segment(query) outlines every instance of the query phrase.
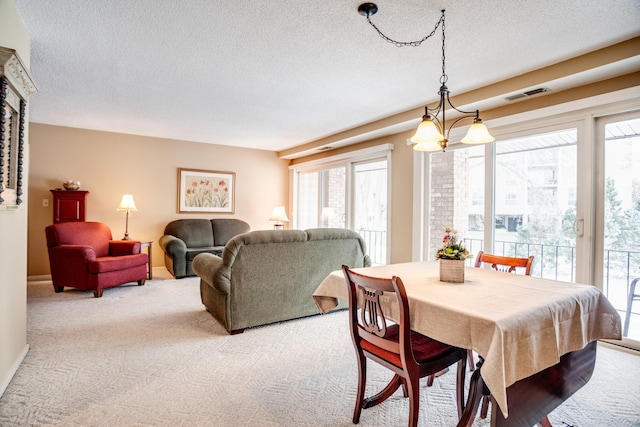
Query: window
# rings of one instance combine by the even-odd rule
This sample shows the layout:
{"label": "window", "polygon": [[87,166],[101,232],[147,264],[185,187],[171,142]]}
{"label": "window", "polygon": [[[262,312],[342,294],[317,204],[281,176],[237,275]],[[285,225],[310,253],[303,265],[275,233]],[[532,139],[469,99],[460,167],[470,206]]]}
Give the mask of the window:
{"label": "window", "polygon": [[372,260],[372,264],[386,264],[388,211],[387,204],[388,200],[387,187],[388,176],[387,159],[378,159],[370,161],[353,164],[354,178],[353,194],[354,200],[354,229],[367,241],[367,250]]}
{"label": "window", "polygon": [[[539,131],[513,138],[498,140],[491,146],[469,146],[461,144],[451,146],[445,153],[439,152],[429,154],[429,172],[427,176],[429,187],[429,237],[426,251],[429,255],[422,259],[432,259],[435,251],[440,244],[444,227],[452,226],[462,234],[473,259],[479,250],[499,255],[523,257],[531,255],[535,257],[533,274],[546,277],[571,281],[575,280],[575,236],[572,231],[576,208],[575,201],[577,154],[576,156],[577,128],[567,128],[544,132]],[[485,223],[486,212],[492,212],[493,223]],[[496,178],[485,186],[485,174]],[[492,157],[486,158],[486,152],[493,153]],[[491,168],[494,173],[486,173],[486,168]],[[494,201],[488,207],[484,201]]]}
{"label": "window", "polygon": [[368,253],[374,265],[386,264],[388,260],[388,183],[389,177],[388,168],[391,145],[384,145],[348,154],[342,158],[328,158],[323,161],[293,166],[295,203],[293,223],[295,227],[302,229],[319,227],[348,228],[357,231],[365,240]]}

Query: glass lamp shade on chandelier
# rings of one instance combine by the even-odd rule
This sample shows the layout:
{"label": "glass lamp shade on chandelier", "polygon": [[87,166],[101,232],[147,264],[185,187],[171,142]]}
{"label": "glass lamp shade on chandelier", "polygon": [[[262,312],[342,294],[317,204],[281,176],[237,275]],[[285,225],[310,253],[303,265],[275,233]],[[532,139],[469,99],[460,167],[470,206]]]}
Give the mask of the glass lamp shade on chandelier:
{"label": "glass lamp shade on chandelier", "polygon": [[[425,113],[415,133],[410,139],[413,144],[413,149],[419,151],[445,151],[449,141],[451,130],[463,120],[473,119],[473,123],[461,142],[467,144],[479,144],[492,142],[496,139],[489,134],[487,127],[483,124],[478,109],[472,112],[460,110],[451,104],[450,93],[446,85],[448,78],[446,72],[445,49],[445,10],[441,10],[442,14],[431,33],[417,41],[405,42],[396,41],[383,34],[369,18],[379,10],[375,3],[363,3],[358,8],[358,12],[367,18],[368,23],[375,29],[382,38],[398,47],[410,46],[416,47],[436,33],[437,29],[441,25],[442,35],[442,74],[440,78],[440,88],[438,93],[440,97],[438,105],[433,108],[425,107]],[[453,110],[462,115],[456,117],[448,127],[446,121],[446,110]]]}

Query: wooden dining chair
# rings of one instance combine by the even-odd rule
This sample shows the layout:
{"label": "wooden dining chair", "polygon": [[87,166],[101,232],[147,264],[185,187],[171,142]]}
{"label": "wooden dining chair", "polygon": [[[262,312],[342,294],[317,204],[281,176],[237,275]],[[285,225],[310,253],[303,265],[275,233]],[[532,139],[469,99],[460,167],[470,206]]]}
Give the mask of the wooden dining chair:
{"label": "wooden dining chair", "polygon": [[[466,350],[439,342],[410,329],[410,312],[406,291],[401,279],[395,276],[390,279],[369,277],[350,270],[348,266],[343,266],[343,272],[349,288],[349,311],[351,336],[357,354],[358,372],[358,383],[356,401],[353,417],[353,423],[358,424],[362,410],[380,404],[392,395],[402,385],[404,397],[409,397],[409,426],[417,426],[419,411],[419,379],[443,370],[458,362],[456,394],[458,418],[462,416],[464,405],[464,386],[467,354]],[[367,375],[366,359],[370,359],[396,373],[390,381],[378,394],[367,398],[364,397]],[[392,322],[386,314],[381,303],[381,298],[393,298],[397,300],[399,314],[396,322]]]}
{"label": "wooden dining chair", "polygon": [[517,272],[516,268],[524,268],[524,275],[530,275],[534,256],[524,257],[515,257],[499,256],[485,253],[481,250],[477,254],[474,267],[480,267],[484,264],[488,264],[495,270],[505,272]]}

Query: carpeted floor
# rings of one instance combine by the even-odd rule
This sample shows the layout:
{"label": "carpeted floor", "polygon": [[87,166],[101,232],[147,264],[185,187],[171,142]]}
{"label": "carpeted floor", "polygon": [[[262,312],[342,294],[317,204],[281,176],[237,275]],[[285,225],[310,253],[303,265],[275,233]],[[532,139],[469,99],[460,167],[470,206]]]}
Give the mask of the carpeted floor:
{"label": "carpeted floor", "polygon": [[[56,295],[49,281],[28,283],[28,340],[30,351],[0,401],[0,426],[351,426],[356,380],[356,366],[345,311],[252,329],[235,336],[228,336],[201,304],[197,278],[176,280],[161,276],[142,287],[133,285],[106,290],[102,298],[94,299],[91,292],[69,290]],[[640,356],[600,347],[595,373],[590,382],[548,417],[555,426],[640,426]],[[454,395],[455,373],[449,372],[437,380],[434,387],[421,387],[420,426],[453,426],[456,422]],[[360,426],[404,426],[407,421],[408,401],[399,394],[382,405],[363,411]],[[380,388],[390,377],[387,371],[370,362],[368,391]],[[487,426],[487,420],[477,420],[475,426]]]}

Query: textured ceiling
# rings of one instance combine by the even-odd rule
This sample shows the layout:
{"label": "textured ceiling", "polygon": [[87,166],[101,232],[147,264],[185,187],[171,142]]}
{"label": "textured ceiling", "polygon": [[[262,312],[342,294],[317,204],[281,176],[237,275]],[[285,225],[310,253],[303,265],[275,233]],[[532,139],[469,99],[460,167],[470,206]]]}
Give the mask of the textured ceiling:
{"label": "textured ceiling", "polygon": [[[381,39],[356,10],[361,1],[327,0],[321,4],[307,0],[185,0],[13,0],[32,37],[31,73],[40,91],[32,98],[30,114],[33,122],[277,151],[304,144],[435,100],[441,68],[440,31],[418,48],[397,48]],[[390,36],[402,40],[420,39],[434,28],[442,8],[446,9],[447,83],[453,94],[470,90],[640,35],[640,0],[604,0],[474,1],[379,0],[379,11],[371,20]]]}

